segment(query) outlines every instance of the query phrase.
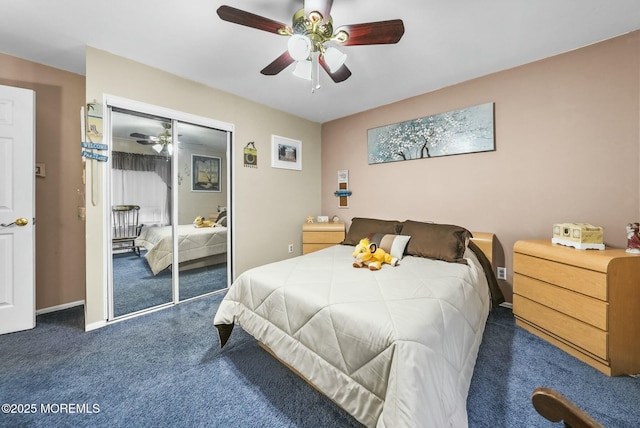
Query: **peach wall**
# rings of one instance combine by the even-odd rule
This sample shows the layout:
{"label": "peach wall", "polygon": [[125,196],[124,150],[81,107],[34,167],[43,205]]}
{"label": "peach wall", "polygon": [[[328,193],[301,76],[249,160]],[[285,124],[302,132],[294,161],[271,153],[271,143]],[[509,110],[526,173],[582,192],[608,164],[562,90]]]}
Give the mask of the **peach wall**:
{"label": "peach wall", "polygon": [[45,163],[46,177],[36,179],[36,309],[42,309],[84,300],[85,296],[85,255],[84,222],[78,218],[78,206],[83,204],[77,189],[83,189],[82,178],[82,161],[80,155],[80,108],[84,104],[85,80],[83,76],[35,63],[0,53],[0,84],[30,89],[36,91],[36,162]]}
{"label": "peach wall", "polygon": [[[562,222],[588,222],[605,227],[605,243],[614,246],[626,246],[625,224],[640,219],[640,31],[632,33],[564,54],[425,94],[372,110],[326,123],[322,127],[322,209],[325,214],[336,214],[348,221],[356,215],[400,220],[409,219],[459,224],[471,230],[495,232],[504,258],[497,263],[507,267],[508,277],[501,285],[509,302],[511,298],[513,244],[520,239],[551,238],[551,224]],[[367,129],[487,102],[495,102],[496,151],[374,165],[367,164]],[[349,209],[338,209],[335,195],[337,170],[349,169],[351,195]]]}

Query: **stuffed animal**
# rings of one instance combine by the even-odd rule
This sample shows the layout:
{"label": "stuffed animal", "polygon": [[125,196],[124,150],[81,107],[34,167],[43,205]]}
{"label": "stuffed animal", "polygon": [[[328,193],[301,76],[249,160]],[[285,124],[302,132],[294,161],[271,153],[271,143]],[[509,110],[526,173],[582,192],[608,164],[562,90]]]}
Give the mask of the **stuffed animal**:
{"label": "stuffed animal", "polygon": [[197,216],[194,221],[193,225],[197,228],[212,227],[216,226],[214,222],[209,220],[205,220],[203,216]]}
{"label": "stuffed animal", "polygon": [[371,270],[380,270],[384,262],[393,266],[398,266],[398,259],[385,252],[383,249],[379,248],[374,242],[370,242],[367,238],[360,240],[353,253],[355,260],[352,266],[358,268],[366,266]]}

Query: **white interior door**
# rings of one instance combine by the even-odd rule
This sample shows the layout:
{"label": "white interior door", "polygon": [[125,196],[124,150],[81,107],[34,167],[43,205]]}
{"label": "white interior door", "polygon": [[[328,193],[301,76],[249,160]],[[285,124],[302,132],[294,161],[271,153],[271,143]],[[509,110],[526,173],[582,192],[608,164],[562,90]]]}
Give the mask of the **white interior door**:
{"label": "white interior door", "polygon": [[0,334],[35,328],[35,260],[34,241],[35,231],[33,223],[34,219],[35,193],[35,93],[31,90],[0,85]]}

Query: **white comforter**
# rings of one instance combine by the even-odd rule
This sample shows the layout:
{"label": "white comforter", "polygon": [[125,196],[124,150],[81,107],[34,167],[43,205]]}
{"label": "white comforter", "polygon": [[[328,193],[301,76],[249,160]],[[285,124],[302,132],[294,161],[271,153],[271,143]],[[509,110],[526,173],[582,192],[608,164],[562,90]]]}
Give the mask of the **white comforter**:
{"label": "white comforter", "polygon": [[[188,225],[178,225],[178,243],[179,263],[227,252],[227,227],[197,228],[190,224]],[[154,275],[169,267],[173,263],[172,256],[173,250],[171,226],[152,226],[143,228],[140,235],[135,242],[137,246],[142,246],[148,250],[145,256]]]}
{"label": "white comforter", "polygon": [[328,396],[365,425],[383,427],[467,427],[466,401],[479,346],[490,307],[490,297],[486,278],[474,254],[467,249],[469,265],[450,263],[406,256],[397,267],[386,265],[377,272],[352,267],[352,246],[337,245],[317,252],[252,269],[238,277],[221,303],[214,320],[215,325],[238,323],[246,331],[265,344],[282,360],[293,367]]}

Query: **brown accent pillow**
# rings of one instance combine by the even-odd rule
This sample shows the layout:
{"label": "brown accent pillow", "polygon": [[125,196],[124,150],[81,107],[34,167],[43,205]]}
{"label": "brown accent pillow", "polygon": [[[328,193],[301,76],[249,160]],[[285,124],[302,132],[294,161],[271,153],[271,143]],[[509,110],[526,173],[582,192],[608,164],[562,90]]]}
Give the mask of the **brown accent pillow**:
{"label": "brown accent pillow", "polygon": [[392,234],[396,234],[401,230],[402,224],[401,222],[393,220],[383,220],[367,218],[353,218],[347,234],[342,244],[349,245],[357,245],[361,239],[366,238],[373,233]]}
{"label": "brown accent pillow", "polygon": [[417,222],[417,221],[408,220],[403,223],[402,234],[411,236],[406,250],[407,254],[417,256],[441,260],[449,262],[467,263],[463,256],[472,235],[468,230],[460,226],[443,224]]}

